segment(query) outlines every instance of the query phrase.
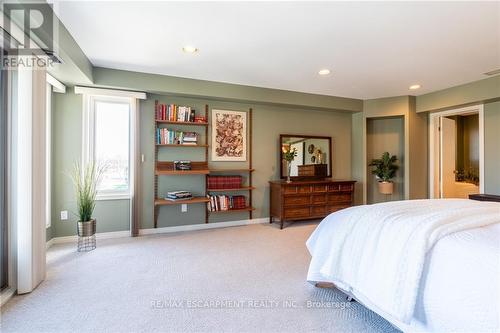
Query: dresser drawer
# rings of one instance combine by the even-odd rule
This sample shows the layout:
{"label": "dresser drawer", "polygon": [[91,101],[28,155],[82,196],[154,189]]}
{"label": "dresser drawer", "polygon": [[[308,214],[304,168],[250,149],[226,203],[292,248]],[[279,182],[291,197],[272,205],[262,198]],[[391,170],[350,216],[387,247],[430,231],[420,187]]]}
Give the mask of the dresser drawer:
{"label": "dresser drawer", "polygon": [[328,191],[331,192],[338,192],[340,188],[340,185],[338,184],[329,184],[328,187]]}
{"label": "dresser drawer", "polygon": [[327,192],[328,188],[328,185],[314,185],[313,188],[313,192],[317,193],[326,192]]}
{"label": "dresser drawer", "polygon": [[339,192],[341,193],[329,194],[328,195],[328,203],[351,203],[352,198],[351,193],[345,193]]}
{"label": "dresser drawer", "polygon": [[311,216],[322,216],[326,215],[327,211],[326,206],[314,206],[312,207],[311,208]]}
{"label": "dresser drawer", "polygon": [[350,207],[350,205],[332,205],[328,206],[328,212],[331,213]]}
{"label": "dresser drawer", "polygon": [[300,193],[298,194],[309,193],[311,192],[311,186],[309,185],[298,185],[296,186],[285,186],[284,189],[284,193],[287,194],[295,194]]}
{"label": "dresser drawer", "polygon": [[326,195],[312,195],[312,203],[315,204],[319,204],[326,203],[327,201]]}
{"label": "dresser drawer", "polygon": [[285,206],[302,205],[306,205],[310,204],[310,196],[306,195],[302,195],[298,196],[285,196],[284,199],[284,204]]}
{"label": "dresser drawer", "polygon": [[310,208],[308,207],[304,207],[300,208],[286,208],[285,211],[285,218],[305,218],[310,216]]}
{"label": "dresser drawer", "polygon": [[340,191],[353,191],[353,184],[341,184],[340,187]]}

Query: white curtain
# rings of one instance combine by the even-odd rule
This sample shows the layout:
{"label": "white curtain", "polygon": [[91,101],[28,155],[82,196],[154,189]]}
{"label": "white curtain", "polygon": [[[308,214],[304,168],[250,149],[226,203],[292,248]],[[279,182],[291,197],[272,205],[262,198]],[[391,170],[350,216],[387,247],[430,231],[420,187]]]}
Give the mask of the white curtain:
{"label": "white curtain", "polygon": [[15,234],[17,265],[17,290],[19,294],[31,292],[45,277],[45,270],[46,260],[45,256],[46,240],[45,206],[46,202],[45,179],[46,141],[45,137],[46,119],[46,70],[39,68],[33,69],[19,68],[17,75],[15,105],[12,114],[12,153],[11,178],[12,200],[11,205],[12,221],[16,230]]}

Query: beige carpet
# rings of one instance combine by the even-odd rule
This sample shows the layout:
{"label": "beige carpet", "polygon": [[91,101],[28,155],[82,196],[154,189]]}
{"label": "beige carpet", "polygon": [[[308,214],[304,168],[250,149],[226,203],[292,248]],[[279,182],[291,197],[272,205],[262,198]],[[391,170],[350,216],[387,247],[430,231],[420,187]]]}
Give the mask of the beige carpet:
{"label": "beige carpet", "polygon": [[257,225],[133,238],[125,238],[99,241],[97,250],[87,253],[77,253],[73,244],[55,245],[48,252],[48,278],[31,294],[16,297],[3,307],[1,315],[1,332],[248,332],[301,332],[318,331],[341,332],[389,332],[396,331],[382,318],[357,303],[345,303],[343,294],[335,290],[316,288],[305,281],[310,257],[304,243],[316,225],[300,223],[280,231],[275,225]]}

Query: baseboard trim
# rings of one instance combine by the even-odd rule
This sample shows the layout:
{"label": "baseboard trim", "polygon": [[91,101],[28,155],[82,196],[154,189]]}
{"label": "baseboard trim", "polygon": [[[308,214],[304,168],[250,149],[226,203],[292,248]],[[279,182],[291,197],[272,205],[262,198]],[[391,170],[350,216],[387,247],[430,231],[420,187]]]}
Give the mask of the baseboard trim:
{"label": "baseboard trim", "polygon": [[1,307],[5,304],[15,295],[16,291],[17,290],[11,287],[6,287],[5,289],[1,291],[0,296],[0,307]]}
{"label": "baseboard trim", "polygon": [[49,249],[53,244],[54,246],[54,242],[55,238],[52,238],[46,242],[46,249]]}
{"label": "baseboard trim", "polygon": [[[197,224],[191,225],[176,226],[156,228],[139,229],[139,236],[155,234],[169,233],[190,231],[211,229],[258,224],[267,223],[270,218],[259,218],[255,219],[249,219],[233,221]],[[130,231],[126,230],[126,231],[107,232],[101,233],[96,233],[96,240],[105,239],[128,237],[130,236]],[[46,242],[46,248],[49,249],[52,245],[66,243],[77,242],[77,238],[76,234],[71,236],[57,237],[53,238]]]}
{"label": "baseboard trim", "polygon": [[256,219],[251,219],[223,222],[215,222],[213,223],[176,226],[157,228],[139,229],[139,235],[149,235],[154,234],[169,233],[189,231],[202,230],[228,227],[267,223],[270,220],[267,218],[260,218]]}
{"label": "baseboard trim", "polygon": [[[124,230],[126,231],[106,232],[100,233],[96,233],[96,239],[99,240],[105,239],[116,238],[129,237],[130,235],[130,231],[128,230]],[[71,236],[55,237],[48,241],[47,242],[47,249],[53,245],[58,244],[75,242],[76,243],[78,238],[76,234]]]}

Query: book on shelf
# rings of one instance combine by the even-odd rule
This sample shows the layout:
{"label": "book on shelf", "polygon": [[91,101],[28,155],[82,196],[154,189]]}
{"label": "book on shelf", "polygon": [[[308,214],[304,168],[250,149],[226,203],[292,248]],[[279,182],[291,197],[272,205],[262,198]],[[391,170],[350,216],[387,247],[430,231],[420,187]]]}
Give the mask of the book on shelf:
{"label": "book on shelf", "polygon": [[187,160],[178,160],[174,161],[174,170],[184,171],[191,170],[192,168],[191,161]]}
{"label": "book on shelf", "polygon": [[209,200],[207,204],[207,209],[210,211],[224,211],[242,209],[246,209],[246,197],[242,195],[206,195]]}
{"label": "book on shelf", "polygon": [[177,144],[181,145],[185,144],[196,145],[198,142],[198,133],[194,132],[188,132],[171,130],[167,128],[156,128],[156,138],[157,144]]}
{"label": "book on shelf", "polygon": [[207,176],[207,181],[208,189],[236,189],[241,188],[242,182],[243,177],[239,175],[232,175],[230,176]]}
{"label": "book on shelf", "polygon": [[156,120],[168,121],[175,122],[195,122],[196,113],[195,110],[188,106],[181,106],[174,104],[157,104],[157,107],[155,116]]}
{"label": "book on shelf", "polygon": [[188,191],[173,191],[171,192],[167,192],[166,200],[174,201],[181,200],[188,200],[193,198],[192,193]]}

